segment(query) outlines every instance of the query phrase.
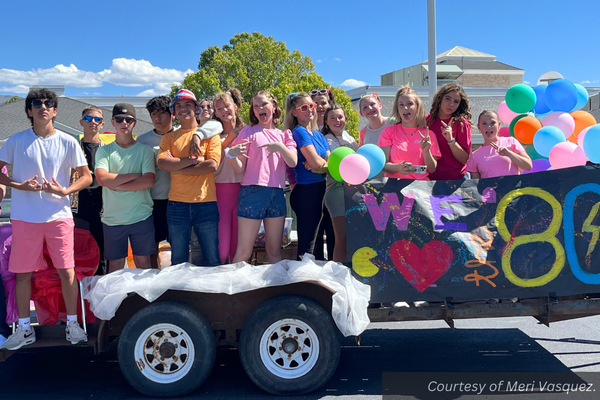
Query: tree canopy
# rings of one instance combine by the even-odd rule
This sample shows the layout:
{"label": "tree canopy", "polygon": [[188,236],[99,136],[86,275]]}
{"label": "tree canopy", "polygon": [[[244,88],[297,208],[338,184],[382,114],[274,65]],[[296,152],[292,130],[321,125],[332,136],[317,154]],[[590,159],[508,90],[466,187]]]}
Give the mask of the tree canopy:
{"label": "tree canopy", "polygon": [[345,130],[357,138],[359,115],[352,107],[351,100],[343,89],[331,86],[316,73],[311,58],[303,55],[297,50],[289,51],[284,42],[275,41],[273,37],[267,37],[258,32],[237,34],[223,47],[212,46],[202,51],[198,66],[199,70],[185,77],[181,85],[172,87],[172,97],[181,87],[193,91],[198,99],[212,97],[215,93],[225,91],[231,87],[241,90],[244,102],[241,113],[247,123],[249,106],[253,96],[260,90],[270,90],[284,109],[286,96],[293,92],[310,92],[310,90],[327,88],[333,92],[338,103],[343,106],[348,118]]}
{"label": "tree canopy", "polygon": [[5,102],[5,104],[7,104],[18,101],[22,99],[23,99],[23,98],[17,95],[15,95]]}

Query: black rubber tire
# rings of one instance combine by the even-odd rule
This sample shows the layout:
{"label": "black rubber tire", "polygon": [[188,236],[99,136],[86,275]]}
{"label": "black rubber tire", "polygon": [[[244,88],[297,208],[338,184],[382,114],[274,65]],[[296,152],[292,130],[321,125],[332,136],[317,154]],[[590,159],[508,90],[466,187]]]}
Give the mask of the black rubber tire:
{"label": "black rubber tire", "polygon": [[[128,321],[119,337],[118,346],[118,360],[122,373],[131,386],[143,394],[154,397],[172,397],[185,395],[195,390],[204,383],[211,371],[216,357],[216,347],[214,334],[210,324],[204,316],[196,309],[184,303],[168,301],[164,302],[153,303],[141,309]],[[156,369],[149,366],[149,358],[139,364],[135,358],[135,347],[139,337],[149,328],[159,324],[172,324],[181,328],[183,334],[187,334],[193,343],[194,356],[186,361],[193,363],[185,375],[173,382],[161,383],[152,379],[142,373],[140,367],[149,372]],[[191,346],[185,345],[186,349]],[[167,372],[163,375],[167,377]],[[184,358],[180,356],[180,360]]]}
{"label": "black rubber tire", "polygon": [[[257,307],[246,321],[241,333],[240,342],[240,357],[243,368],[252,381],[260,388],[270,393],[278,395],[298,395],[308,393],[316,390],[329,381],[337,367],[340,355],[340,334],[329,312],[315,301],[305,297],[292,295],[285,295],[270,299]],[[299,377],[289,378],[279,376],[268,370],[260,356],[260,341],[262,336],[269,327],[276,322],[285,319],[291,319],[298,320],[310,327],[318,340],[318,349],[317,360],[313,367],[304,375]]]}

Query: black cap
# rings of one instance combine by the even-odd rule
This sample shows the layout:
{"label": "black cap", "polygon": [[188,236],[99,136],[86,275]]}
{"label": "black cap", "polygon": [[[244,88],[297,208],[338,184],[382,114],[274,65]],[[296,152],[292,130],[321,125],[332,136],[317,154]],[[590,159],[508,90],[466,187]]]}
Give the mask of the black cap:
{"label": "black cap", "polygon": [[113,107],[112,116],[113,118],[118,115],[127,115],[131,116],[135,118],[136,116],[136,112],[134,106],[130,104],[126,103],[118,103]]}

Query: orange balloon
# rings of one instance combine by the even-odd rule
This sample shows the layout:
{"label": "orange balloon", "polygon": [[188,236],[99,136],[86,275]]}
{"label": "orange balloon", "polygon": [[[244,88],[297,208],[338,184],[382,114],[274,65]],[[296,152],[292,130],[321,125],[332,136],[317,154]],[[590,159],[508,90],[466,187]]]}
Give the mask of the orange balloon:
{"label": "orange balloon", "polygon": [[570,113],[575,121],[575,128],[573,134],[575,137],[575,141],[573,141],[569,138],[570,141],[577,143],[576,138],[580,132],[584,129],[597,123],[593,115],[585,111],[579,110]]}
{"label": "orange balloon", "polygon": [[515,124],[514,128],[514,132],[515,138],[523,144],[533,144],[533,139],[535,134],[542,126],[541,122],[537,118],[530,116],[522,118]]}

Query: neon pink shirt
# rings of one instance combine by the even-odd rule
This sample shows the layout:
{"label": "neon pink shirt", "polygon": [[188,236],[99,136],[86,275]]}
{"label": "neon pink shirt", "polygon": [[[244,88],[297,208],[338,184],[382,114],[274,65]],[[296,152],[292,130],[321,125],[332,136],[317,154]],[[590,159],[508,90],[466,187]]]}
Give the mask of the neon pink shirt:
{"label": "neon pink shirt", "polygon": [[[390,163],[400,163],[404,161],[410,162],[414,165],[426,165],[423,153],[420,147],[420,143],[422,139],[417,130],[425,136],[426,128],[408,128],[404,127],[400,124],[395,124],[385,128],[382,132],[378,142],[378,147],[390,147]],[[398,172],[396,173],[385,172],[386,177],[421,180],[429,180],[428,173],[424,174],[415,174],[403,175]],[[441,155],[435,134],[430,134],[432,156],[439,158]]]}
{"label": "neon pink shirt", "polygon": [[234,141],[232,145],[236,145],[245,140],[251,141],[248,148],[245,173],[241,184],[244,186],[255,185],[269,187],[285,188],[285,168],[286,164],[282,156],[279,152],[273,153],[269,158],[267,148],[258,148],[258,146],[275,142],[281,142],[290,150],[296,151],[296,143],[290,130],[283,131],[278,129],[264,129],[258,125],[252,126],[246,125],[240,132]]}
{"label": "neon pink shirt", "polygon": [[[483,145],[473,152],[468,160],[467,167],[467,172],[479,172],[482,179],[509,175],[518,175],[520,171],[517,165],[513,163],[509,157],[499,155],[497,150],[490,145]],[[497,145],[501,147],[505,147],[517,154],[525,151],[522,145],[513,137],[498,137]]]}
{"label": "neon pink shirt", "polygon": [[[455,158],[450,147],[442,133],[443,128],[441,119],[437,118],[430,126],[430,130],[431,136],[436,136],[442,157],[438,162],[436,171],[429,176],[429,180],[462,180],[466,172],[466,164],[463,164]],[[453,126],[453,135],[460,147],[470,154],[472,149],[471,142],[471,127],[469,121],[462,119],[455,122]],[[448,118],[442,122],[449,124],[452,118]]]}

